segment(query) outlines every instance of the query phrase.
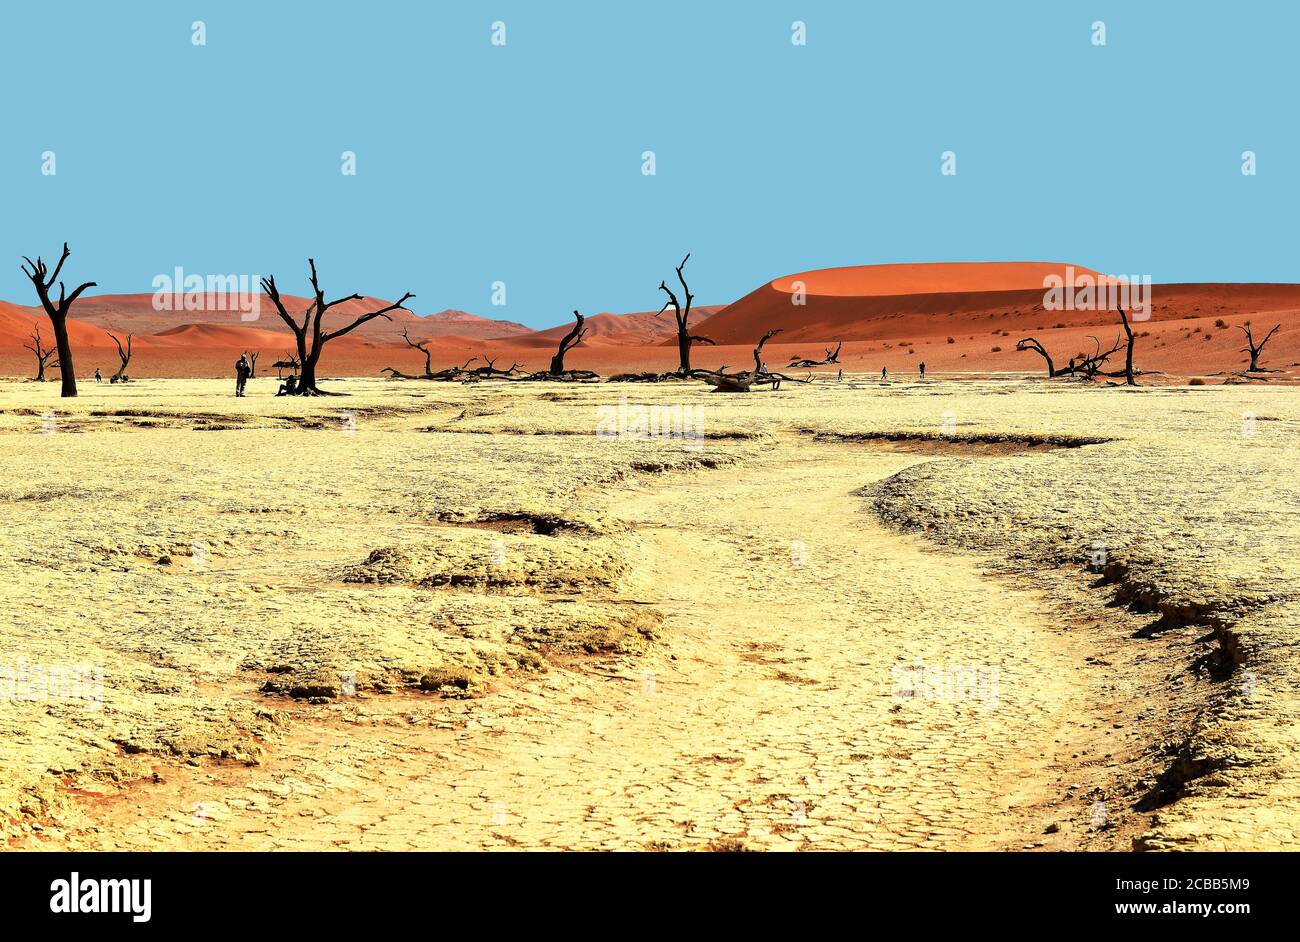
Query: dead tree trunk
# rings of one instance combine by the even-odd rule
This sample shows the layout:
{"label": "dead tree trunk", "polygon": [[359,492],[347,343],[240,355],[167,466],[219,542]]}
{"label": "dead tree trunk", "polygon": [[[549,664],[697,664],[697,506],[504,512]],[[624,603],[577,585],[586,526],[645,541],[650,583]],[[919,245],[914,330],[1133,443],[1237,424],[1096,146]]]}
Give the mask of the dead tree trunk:
{"label": "dead tree trunk", "polygon": [[256,374],[257,359],[260,355],[260,351],[249,354],[248,356],[250,368],[249,378],[254,378]]}
{"label": "dead tree trunk", "polygon": [[24,257],[23,273],[32,281],[42,306],[50,320],[54,333],[59,366],[61,373],[61,398],[77,397],[77,388],[72,353],[67,332],[66,321],[71,306],[86,289],[96,286],[95,282],[83,283],[66,296],[63,282],[58,282],[60,290],[58,301],[54,303],[50,297],[49,290],[54,285],[70,251],[65,241],[61,257],[52,274],[47,277],[47,267],[39,255],[34,263],[28,258]]}
{"label": "dead tree trunk", "polygon": [[838,341],[835,349],[826,348],[826,357],[821,360],[815,360],[808,358],[793,358],[786,368],[809,368],[822,365],[833,365],[839,363],[839,357],[842,346],[842,341]]}
{"label": "dead tree trunk", "polygon": [[113,339],[117,347],[120,361],[120,367],[110,379],[110,383],[116,383],[128,378],[126,372],[132,353],[132,343],[133,335],[128,333],[125,349],[118,337],[108,330],[104,331]]}
{"label": "dead tree trunk", "polygon": [[1258,365],[1258,359],[1266,344],[1269,340],[1280,328],[1281,324],[1275,325],[1257,345],[1254,341],[1250,323],[1246,322],[1245,326],[1238,326],[1246,335],[1248,346],[1240,351],[1249,353],[1250,361],[1247,372],[1263,372]]}
{"label": "dead tree trunk", "polygon": [[1123,329],[1127,338],[1125,372],[1125,384],[1129,386],[1137,386],[1133,365],[1134,343],[1134,335],[1126,314],[1122,307],[1117,305],[1117,309],[1120,315]]}
{"label": "dead tree trunk", "polygon": [[553,376],[560,376],[565,372],[564,357],[568,351],[579,344],[586,332],[585,324],[585,317],[576,310],[574,312],[575,323],[571,330],[562,338],[555,354],[550,361],[549,373]]}
{"label": "dead tree trunk", "polygon": [[811,382],[811,378],[802,380],[769,371],[762,357],[762,350],[767,341],[781,332],[781,329],[769,329],[753,350],[755,368],[751,370],[727,374],[725,365],[716,371],[700,370],[694,371],[693,375],[713,387],[715,392],[750,392],[755,385],[767,385],[777,391],[783,381],[804,383]]}
{"label": "dead tree trunk", "polygon": [[761,357],[763,346],[772,338],[783,331],[780,329],[769,329],[754,348],[753,353],[756,373],[763,374],[768,372],[767,368]]}
{"label": "dead tree trunk", "polygon": [[684,267],[690,256],[689,252],[675,271],[682,290],[685,302],[684,308],[675,293],[667,286],[666,281],[661,281],[660,289],[667,293],[668,299],[656,316],[660,315],[672,305],[675,313],[679,359],[678,376],[687,376],[691,373],[690,353],[693,342],[714,345],[714,341],[706,337],[690,335],[688,327],[689,314],[694,297],[691,293],[683,274]]}
{"label": "dead tree trunk", "polygon": [[1021,340],[1017,343],[1016,350],[1021,351],[1030,350],[1039,354],[1045,360],[1047,368],[1047,374],[1049,378],[1056,377],[1058,373],[1054,365],[1052,358],[1041,344],[1034,338],[1028,337]]}
{"label": "dead tree trunk", "polygon": [[295,395],[325,395],[317,386],[316,371],[323,349],[327,342],[350,332],[361,325],[379,317],[390,320],[389,312],[403,308],[405,302],[415,296],[407,292],[396,302],[378,310],[361,315],[345,326],[329,332],[323,328],[323,317],[329,309],[347,301],[361,300],[361,295],[354,294],[327,302],[319,283],[314,259],[309,258],[310,276],[314,299],[307,309],[300,325],[285,308],[273,276],[261,280],[261,286],[272,301],[278,314],[294,333],[301,372]]}
{"label": "dead tree trunk", "polygon": [[422,352],[425,358],[424,371],[425,378],[432,376],[433,372],[431,368],[431,353],[425,344],[428,342],[416,342],[411,339],[406,328],[403,328],[402,335],[408,346]]}
{"label": "dead tree trunk", "polygon": [[[24,344],[24,347],[30,350],[35,354],[37,361],[37,371],[34,381],[45,382],[45,372],[50,360],[55,354],[55,349],[44,348],[39,326],[35,326],[31,337],[33,344]],[[56,360],[54,365],[58,365]]]}

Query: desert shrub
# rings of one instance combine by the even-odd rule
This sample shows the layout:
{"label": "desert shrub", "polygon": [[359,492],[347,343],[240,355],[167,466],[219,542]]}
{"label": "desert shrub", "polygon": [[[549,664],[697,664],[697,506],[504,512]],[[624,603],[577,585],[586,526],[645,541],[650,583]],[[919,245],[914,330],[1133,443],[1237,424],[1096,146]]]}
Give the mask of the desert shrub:
{"label": "desert shrub", "polygon": [[1219,329],[1227,329],[1228,325],[1223,319],[1216,319],[1214,326]]}
{"label": "desert shrub", "polygon": [[1198,377],[1194,377],[1189,380],[1189,385],[1194,386],[1205,386],[1206,382],[1204,378]]}
{"label": "desert shrub", "polygon": [[999,346],[994,346],[991,348],[991,352],[995,353],[997,352],[1001,352],[1002,348]]}
{"label": "desert shrub", "polygon": [[954,338],[950,336],[949,335],[946,342],[949,344],[954,344],[955,342]]}

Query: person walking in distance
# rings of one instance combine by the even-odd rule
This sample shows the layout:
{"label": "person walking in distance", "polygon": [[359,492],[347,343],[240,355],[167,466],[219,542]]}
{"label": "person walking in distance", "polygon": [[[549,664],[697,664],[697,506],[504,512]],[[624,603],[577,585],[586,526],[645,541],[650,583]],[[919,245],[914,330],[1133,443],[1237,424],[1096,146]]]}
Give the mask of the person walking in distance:
{"label": "person walking in distance", "polygon": [[919,371],[920,379],[924,380],[926,376],[926,366],[923,360],[922,362],[919,363]]}
{"label": "person walking in distance", "polygon": [[888,371],[887,366],[882,368],[881,376],[883,382],[888,380]]}
{"label": "person walking in distance", "polygon": [[96,367],[94,377],[96,384],[102,383],[102,377],[100,369]]}
{"label": "person walking in distance", "polygon": [[245,386],[251,370],[246,354],[241,354],[241,356],[235,365],[236,377],[236,397],[242,397],[245,395]]}

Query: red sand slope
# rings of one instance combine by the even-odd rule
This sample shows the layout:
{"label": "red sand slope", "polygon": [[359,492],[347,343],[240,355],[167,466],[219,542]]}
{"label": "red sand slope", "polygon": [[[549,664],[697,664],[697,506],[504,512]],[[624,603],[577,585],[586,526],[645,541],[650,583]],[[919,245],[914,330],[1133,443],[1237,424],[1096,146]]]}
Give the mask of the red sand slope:
{"label": "red sand slope", "polygon": [[[73,311],[76,318],[89,323],[142,335],[157,334],[184,324],[205,324],[257,328],[290,334],[268,298],[259,293],[257,317],[248,320],[240,309],[222,310],[223,306],[235,306],[215,296],[205,294],[202,308],[193,310],[155,310],[153,294],[102,295],[82,297]],[[379,317],[356,329],[350,336],[400,342],[402,329],[407,328],[415,339],[420,340],[435,336],[451,335],[477,337],[495,337],[532,333],[528,327],[509,321],[498,321],[455,310],[445,310],[425,317],[402,309],[390,313],[391,321]],[[361,314],[387,306],[391,301],[364,297],[361,301],[348,301],[330,309],[325,316],[325,329],[337,329]],[[282,295],[282,300],[291,315],[298,316],[307,310],[310,299],[292,295]]]}
{"label": "red sand slope", "polygon": [[[656,344],[675,336],[676,324],[674,313],[670,310],[658,315],[654,312],[619,314],[604,312],[586,317],[585,324],[587,334],[582,343],[600,341],[608,344],[629,345],[647,345]],[[553,347],[573,327],[571,322],[533,333],[527,339],[531,345]],[[699,330],[699,325],[724,308],[723,304],[710,306],[693,306],[689,320],[692,332]]]}
{"label": "red sand slope", "polygon": [[[1067,265],[1052,263],[940,263],[932,264],[864,266],[818,270],[783,277],[767,283],[718,313],[710,322],[710,336],[719,343],[743,343],[760,338],[767,329],[782,329],[784,341],[840,339],[874,339],[890,335],[899,326],[891,321],[901,316],[947,311],[983,310],[991,307],[1042,300],[1044,277],[1064,274]],[[1074,266],[1076,274],[1097,274],[1082,266]],[[802,285],[802,297],[796,293]]]}
{"label": "red sand slope", "polygon": [[[1092,335],[1109,345],[1118,332],[1117,315],[1108,310],[1044,311],[1043,276],[1065,266],[1036,263],[878,266],[812,272],[775,279],[725,309],[700,308],[708,316],[704,332],[720,346],[696,346],[692,362],[702,367],[749,366],[753,344],[772,326],[785,331],[764,349],[769,368],[780,369],[796,357],[820,358],[839,339],[845,340],[841,361],[845,371],[913,375],[922,359],[932,372],[1042,374],[1043,362],[1037,355],[1014,350],[1021,337],[1035,336],[1060,363],[1093,346]],[[1153,286],[1154,316],[1136,324],[1138,367],[1180,376],[1209,375],[1244,367],[1243,334],[1235,328],[1250,319],[1260,336],[1276,323],[1284,325],[1265,350],[1263,366],[1300,371],[1300,284],[1175,284]],[[151,337],[138,330],[132,376],[227,376],[236,350],[262,350],[264,367],[291,347],[291,334],[264,309],[262,319],[252,325],[239,322],[237,311],[225,325],[165,322]],[[640,313],[627,315],[599,314],[588,318],[589,336],[567,359],[567,365],[605,373],[675,368],[671,314]],[[446,311],[438,329],[457,331],[430,339],[435,367],[486,355],[533,370],[544,369],[568,323],[542,331],[483,338],[478,329],[500,331],[500,322]],[[365,327],[326,346],[321,371],[333,375],[376,375],[387,365],[412,374],[423,368],[423,354],[404,346],[399,329],[431,319],[400,314],[377,332]],[[28,310],[0,302],[0,374],[30,375],[33,356],[21,348],[36,321]],[[70,323],[81,374],[117,366],[112,342],[99,326],[78,320]],[[73,315],[99,320],[130,307],[118,297],[79,301]],[[789,303],[794,280],[804,281],[808,295],[804,307]],[[152,315],[151,295],[124,296],[143,300]],[[43,336],[51,337],[48,324],[41,318]]]}

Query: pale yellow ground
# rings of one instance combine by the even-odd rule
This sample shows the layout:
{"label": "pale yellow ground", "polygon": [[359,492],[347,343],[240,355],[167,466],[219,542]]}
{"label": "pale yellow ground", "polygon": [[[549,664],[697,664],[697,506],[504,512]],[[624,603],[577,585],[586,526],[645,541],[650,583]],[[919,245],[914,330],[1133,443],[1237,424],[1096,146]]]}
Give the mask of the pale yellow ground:
{"label": "pale yellow ground", "polygon": [[[1295,756],[1280,719],[1294,715],[1294,565],[1284,547],[1296,533],[1292,454],[1300,410],[1287,391],[1249,389],[1114,391],[1013,383],[841,384],[722,398],[700,388],[473,386],[343,381],[350,398],[284,401],[254,382],[252,398],[235,401],[218,382],[156,381],[91,391],[71,405],[37,384],[0,385],[0,445],[6,461],[3,662],[101,664],[105,690],[98,710],[68,699],[0,702],[6,833],[17,846],[169,848],[872,848],[1215,846],[1283,847],[1294,841]],[[601,440],[593,432],[620,395],[635,403],[702,407],[706,442]],[[894,690],[900,665],[980,673],[975,697],[899,697]],[[1083,566],[1098,541],[1129,568],[1097,588]],[[1023,448],[1045,435],[1114,439],[1080,448]],[[1170,768],[1205,761],[1165,798],[1150,800]],[[1135,613],[1106,603],[1133,585],[1148,591]],[[1146,632],[1161,605],[1186,616]],[[529,514],[548,535],[498,519]],[[882,432],[908,434],[901,444],[861,440]],[[1019,446],[965,440],[1012,433]],[[1245,661],[1217,667],[1224,644]],[[898,528],[926,530],[947,549]]]}

